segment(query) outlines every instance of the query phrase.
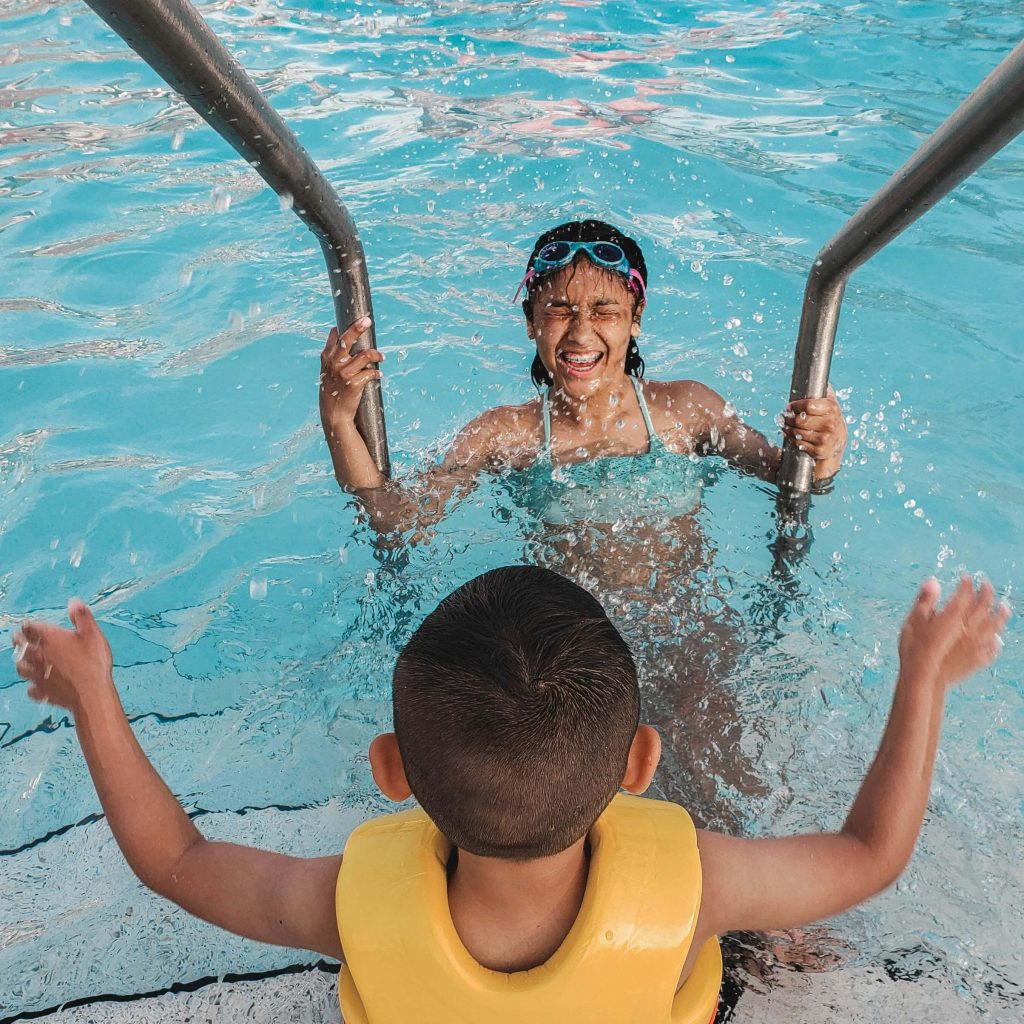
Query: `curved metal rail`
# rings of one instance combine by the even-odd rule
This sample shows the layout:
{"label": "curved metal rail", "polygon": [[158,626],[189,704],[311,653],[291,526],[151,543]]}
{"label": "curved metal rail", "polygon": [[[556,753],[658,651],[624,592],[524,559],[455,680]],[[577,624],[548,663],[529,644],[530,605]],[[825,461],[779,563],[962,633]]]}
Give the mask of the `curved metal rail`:
{"label": "curved metal rail", "polygon": [[[892,177],[819,252],[807,281],[789,398],[821,397],[826,391],[838,319],[845,286],[851,273],[875,254],[1024,129],[1024,41],[1004,59]],[[812,458],[787,442],[778,479],[782,521],[792,524],[804,521],[813,469]]]}
{"label": "curved metal rail", "polygon": [[[342,329],[362,315],[373,313],[363,249],[351,216],[297,138],[187,0],[86,0],[90,7],[205,120],[232,145],[279,195],[291,198],[296,215],[315,233],[323,249],[338,326]],[[383,475],[390,476],[390,464],[379,381],[366,386],[355,423]],[[376,344],[372,327],[353,348],[356,352]]]}

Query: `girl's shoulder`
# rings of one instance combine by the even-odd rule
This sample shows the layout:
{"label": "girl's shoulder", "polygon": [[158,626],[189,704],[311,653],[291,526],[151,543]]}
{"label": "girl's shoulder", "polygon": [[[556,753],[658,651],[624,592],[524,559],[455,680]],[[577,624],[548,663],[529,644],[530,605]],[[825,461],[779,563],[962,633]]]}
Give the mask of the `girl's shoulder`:
{"label": "girl's shoulder", "polygon": [[644,379],[643,390],[652,414],[659,413],[672,421],[687,422],[706,417],[710,408],[722,402],[722,398],[711,388],[697,380],[656,381]]}
{"label": "girl's shoulder", "polygon": [[465,430],[474,430],[483,438],[488,438],[507,443],[519,440],[526,441],[543,432],[542,417],[542,398],[538,396],[522,404],[498,406],[483,412],[468,424]]}
{"label": "girl's shoulder", "polygon": [[655,430],[673,451],[690,452],[707,432],[708,424],[717,418],[717,411],[724,401],[713,389],[697,380],[651,381],[644,379],[643,389]]}
{"label": "girl's shoulder", "polygon": [[485,411],[476,417],[460,431],[454,446],[468,462],[517,466],[525,458],[527,462],[532,459],[543,443],[542,402],[539,396],[523,404],[499,406]]}

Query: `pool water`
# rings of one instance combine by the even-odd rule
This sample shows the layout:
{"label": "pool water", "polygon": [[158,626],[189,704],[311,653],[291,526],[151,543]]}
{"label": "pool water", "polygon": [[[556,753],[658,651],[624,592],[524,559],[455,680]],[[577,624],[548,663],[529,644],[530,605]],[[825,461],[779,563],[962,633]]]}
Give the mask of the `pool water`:
{"label": "pool water", "polygon": [[[26,614],[57,619],[74,593],[98,610],[113,646],[119,687],[144,748],[206,831],[307,854],[337,851],[353,824],[385,807],[368,778],[365,746],[389,721],[389,677],[396,653],[423,615],[451,588],[494,565],[538,560],[593,583],[641,658],[648,712],[668,739],[659,792],[692,805],[700,819],[759,835],[839,826],[889,711],[898,624],[922,576],[984,570],[1013,600],[1024,520],[1020,344],[1024,146],[1018,139],[851,280],[831,372],[851,425],[848,458],[834,493],[814,501],[814,542],[791,581],[772,577],[773,499],[759,484],[707,465],[698,509],[682,521],[546,523],[524,505],[514,480],[486,481],[422,543],[385,553],[334,481],[316,417],[317,356],[332,313],[318,245],[262,181],[82,4],[0,2],[0,642]],[[400,474],[425,464],[473,414],[530,397],[530,352],[512,295],[536,234],[566,218],[594,216],[620,224],[641,240],[651,272],[642,346],[649,377],[703,379],[770,437],[786,395],[804,281],[815,252],[1016,43],[1021,23],[1007,3],[600,4],[588,2],[216,3],[200,8],[315,157],[354,215],[368,256],[393,456]],[[118,857],[65,715],[29,701],[9,662],[0,681],[0,1019],[106,994],[131,995],[226,972],[255,973],[313,961],[313,955],[249,944],[193,921],[142,890]],[[1024,996],[1022,843],[1024,703],[1020,628],[1012,622],[1001,662],[951,695],[927,822],[912,864],[895,888],[811,935],[802,959],[838,972],[881,963],[892,976],[937,979],[985,1021],[1018,1020]]]}

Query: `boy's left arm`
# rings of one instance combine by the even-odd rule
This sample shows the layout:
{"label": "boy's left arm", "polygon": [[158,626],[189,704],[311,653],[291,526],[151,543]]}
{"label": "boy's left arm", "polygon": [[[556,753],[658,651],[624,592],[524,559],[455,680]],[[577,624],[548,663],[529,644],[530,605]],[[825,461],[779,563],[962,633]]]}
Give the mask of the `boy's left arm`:
{"label": "boy's left arm", "polygon": [[67,708],[72,713],[82,749],[110,828],[130,867],[144,884],[194,915],[244,937],[285,946],[309,949],[337,960],[343,957],[332,898],[342,857],[297,858],[204,838],[147,758],[130,727],[114,687],[110,647],[84,602],[74,601],[69,606],[73,631],[42,623],[25,623],[14,639],[18,673],[29,681],[28,696]]}
{"label": "boy's left arm", "polygon": [[925,581],[900,633],[900,671],[888,720],[875,757],[839,832],[756,839],[740,838],[704,831],[697,833],[703,873],[702,902],[695,943],[725,931],[791,928],[833,916],[867,899],[896,880],[910,859],[926,812],[947,688],[993,661],[1002,645],[1001,636],[1010,614],[1008,605],[995,602],[994,588],[987,582],[975,591],[971,578],[965,576],[945,607],[938,609],[939,586],[935,580]]}

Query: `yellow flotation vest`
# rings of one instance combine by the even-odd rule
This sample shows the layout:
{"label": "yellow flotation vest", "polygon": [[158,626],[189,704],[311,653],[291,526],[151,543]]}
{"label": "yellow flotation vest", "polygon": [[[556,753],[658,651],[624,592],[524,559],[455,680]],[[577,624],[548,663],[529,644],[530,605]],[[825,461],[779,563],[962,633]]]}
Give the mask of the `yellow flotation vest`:
{"label": "yellow flotation vest", "polygon": [[336,912],[345,961],[338,986],[344,1024],[562,1024],[581,1020],[593,1024],[709,1024],[715,1014],[722,977],[722,962],[717,938],[706,941],[684,986],[675,991],[692,940],[700,906],[701,870],[694,826],[683,808],[664,801],[617,795],[590,831],[591,859],[584,898],[575,923],[559,948],[544,964],[530,970],[506,974],[483,967],[466,951],[453,925],[448,905],[446,868],[452,847],[422,810],[415,809],[372,820],[354,830],[346,845],[336,891]]}

